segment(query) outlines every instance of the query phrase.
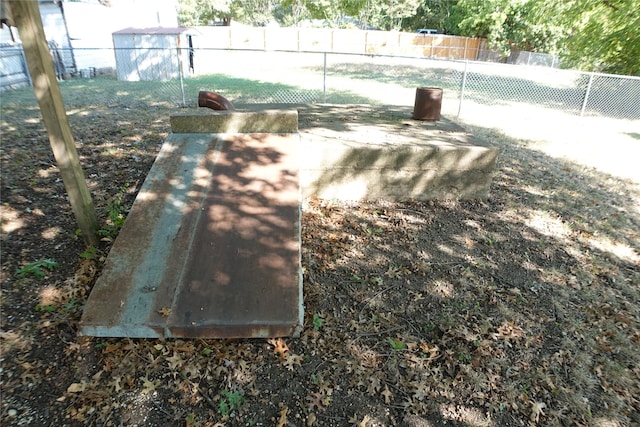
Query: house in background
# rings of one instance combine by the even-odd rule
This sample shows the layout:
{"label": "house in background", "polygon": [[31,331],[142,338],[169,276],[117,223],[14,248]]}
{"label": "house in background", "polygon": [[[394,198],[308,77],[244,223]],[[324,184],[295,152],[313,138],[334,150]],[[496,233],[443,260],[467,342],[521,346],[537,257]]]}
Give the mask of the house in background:
{"label": "house in background", "polygon": [[[38,0],[45,34],[50,46],[58,74],[60,78],[79,74],[80,70],[107,68],[115,68],[116,63],[113,47],[112,35],[115,31],[128,27],[178,27],[177,0],[109,0],[109,6],[105,6],[96,0],[69,1],[65,0]],[[0,89],[29,83],[29,78],[26,72],[26,65],[22,66],[21,44],[18,30],[3,24],[0,29]]]}
{"label": "house in background", "polygon": [[65,2],[65,11],[69,28],[69,34],[79,69],[94,68],[115,68],[116,64],[112,34],[117,31],[129,27],[143,28],[148,27],[168,27],[173,28],[178,26],[177,0],[110,0],[111,7],[105,7],[94,0],[82,2]]}
{"label": "house in background", "polygon": [[[53,56],[56,72],[60,79],[78,72],[67,27],[63,2],[52,0],[38,0],[43,26],[48,43]],[[0,88],[16,87],[28,85],[30,81],[24,59],[18,30],[3,23],[0,27],[0,82]]]}

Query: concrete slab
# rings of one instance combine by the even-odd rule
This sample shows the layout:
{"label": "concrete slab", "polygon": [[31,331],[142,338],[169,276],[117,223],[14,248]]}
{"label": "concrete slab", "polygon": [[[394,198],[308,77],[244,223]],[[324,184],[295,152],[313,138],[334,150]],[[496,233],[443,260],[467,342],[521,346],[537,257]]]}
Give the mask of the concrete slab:
{"label": "concrete slab", "polygon": [[304,105],[283,111],[264,106],[254,111],[223,111],[201,110],[177,113],[170,118],[173,132],[165,142],[108,257],[102,273],[88,299],[79,328],[84,335],[127,337],[185,337],[232,338],[298,336],[303,324],[302,279],[300,260],[300,203],[302,195],[345,200],[379,199],[486,198],[499,151],[445,118],[435,123],[412,120],[410,107]]}
{"label": "concrete slab", "polygon": [[273,109],[263,108],[255,111],[226,111],[202,109],[173,114],[170,118],[172,133],[298,133],[298,112],[294,109]]}
{"label": "concrete slab", "polygon": [[488,142],[478,139],[455,123],[443,117],[440,121],[434,122],[412,120],[412,107],[393,106],[322,105],[298,105],[299,124],[302,151],[300,173],[303,196],[314,196],[327,199],[360,200],[384,199],[388,200],[469,199],[487,198],[499,149]]}
{"label": "concrete slab", "polygon": [[298,170],[298,135],[242,134],[171,134],[166,140],[133,206],[125,224],[111,250],[102,273],[86,304],[80,326],[81,334],[96,336],[149,338],[156,337],[204,337],[211,338],[296,336],[302,328],[302,277],[300,267],[300,196]]}

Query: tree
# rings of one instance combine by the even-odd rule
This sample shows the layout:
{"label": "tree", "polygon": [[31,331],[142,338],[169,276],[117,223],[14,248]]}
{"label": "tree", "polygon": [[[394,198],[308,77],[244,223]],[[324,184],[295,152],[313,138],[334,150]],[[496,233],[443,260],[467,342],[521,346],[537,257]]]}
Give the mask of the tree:
{"label": "tree", "polygon": [[487,39],[492,49],[500,50],[506,57],[510,50],[511,43],[508,36],[512,32],[508,26],[509,23],[517,22],[515,19],[509,19],[512,14],[517,13],[518,3],[508,0],[487,0],[479,2],[474,0],[459,0],[454,8],[452,21],[457,28],[456,34],[472,37],[482,37]]}
{"label": "tree", "polygon": [[341,8],[340,0],[305,0],[305,5],[310,14],[313,19],[323,19],[327,21],[335,23],[343,16],[343,12]]}
{"label": "tree", "polygon": [[361,9],[360,19],[370,25],[385,30],[400,30],[406,28],[405,19],[415,16],[417,10],[420,5],[420,0],[372,0],[361,4]]}
{"label": "tree", "polygon": [[416,30],[422,28],[428,28],[442,30],[448,33],[453,33],[454,28],[451,28],[451,19],[454,8],[458,0],[421,0],[421,3],[418,7],[415,15],[404,20],[403,24],[405,29]]}
{"label": "tree", "polygon": [[286,26],[297,26],[302,20],[307,19],[311,16],[309,11],[306,6],[305,1],[301,0],[284,0],[278,10],[282,14],[278,17],[278,21],[282,23]]}
{"label": "tree", "polygon": [[403,19],[408,18],[415,15],[420,4],[420,0],[382,0],[383,7],[382,8],[384,15],[387,19],[383,28],[391,30],[401,30],[403,26]]}
{"label": "tree", "polygon": [[640,12],[640,0],[487,0],[480,2],[473,0],[458,0],[450,21],[460,35],[486,37],[492,48],[500,50],[505,56],[513,49],[558,53],[561,57],[565,66],[591,71],[636,75],[640,74]]}
{"label": "tree", "polygon": [[180,0],[178,8],[178,21],[181,26],[191,26],[200,25],[200,14],[197,7],[197,0]]}
{"label": "tree", "polygon": [[277,17],[280,23],[295,25],[305,18],[323,19],[336,25],[346,16],[357,17],[362,23],[385,30],[414,30],[418,28],[444,29],[449,34],[486,38],[491,48],[500,51],[505,57],[515,49],[560,54],[565,66],[591,71],[636,75],[640,75],[640,19],[640,0],[384,0],[180,0],[179,18],[182,25],[202,25],[213,19],[226,16],[254,25],[263,25]]}
{"label": "tree", "polygon": [[564,27],[557,25],[553,16],[554,12],[546,6],[548,0],[488,0],[481,2],[470,0],[459,0],[455,6],[447,25],[454,29],[455,33],[461,35],[486,38],[492,48],[500,51],[506,57],[512,49],[546,52],[554,52],[557,48],[559,41],[565,33]]}
{"label": "tree", "polygon": [[233,0],[231,4],[231,15],[236,19],[243,23],[255,26],[263,26],[274,20],[275,1],[269,0]]}
{"label": "tree", "polygon": [[640,0],[554,0],[545,4],[546,16],[566,30],[566,35],[560,42],[560,53],[565,65],[589,71],[598,71],[617,74],[640,75],[640,12]]}
{"label": "tree", "polygon": [[231,0],[180,0],[178,10],[178,19],[181,26],[191,26],[206,25],[211,21],[215,21],[220,19],[227,24],[231,17]]}

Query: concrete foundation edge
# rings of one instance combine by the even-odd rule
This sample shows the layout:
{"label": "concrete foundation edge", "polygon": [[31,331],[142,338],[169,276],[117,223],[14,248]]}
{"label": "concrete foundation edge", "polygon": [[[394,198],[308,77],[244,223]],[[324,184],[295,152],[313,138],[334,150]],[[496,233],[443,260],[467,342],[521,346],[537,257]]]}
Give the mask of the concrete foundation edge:
{"label": "concrete foundation edge", "polygon": [[249,112],[233,111],[217,111],[207,110],[203,111],[174,114],[170,116],[171,129],[173,133],[298,133],[298,110],[266,110]]}

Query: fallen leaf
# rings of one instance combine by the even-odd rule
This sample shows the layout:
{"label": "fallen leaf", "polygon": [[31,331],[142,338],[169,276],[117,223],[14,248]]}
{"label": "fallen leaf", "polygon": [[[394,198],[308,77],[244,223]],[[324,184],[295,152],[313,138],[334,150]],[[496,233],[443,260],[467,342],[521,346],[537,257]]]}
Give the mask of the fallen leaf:
{"label": "fallen leaf", "polygon": [[491,337],[495,340],[500,339],[516,339],[524,336],[524,330],[518,326],[513,322],[505,322],[504,324],[497,328],[498,333],[493,333]]}
{"label": "fallen leaf", "polygon": [[153,381],[149,380],[147,376],[139,378],[143,381],[143,388],[142,393],[144,394],[148,394],[155,390],[158,386],[159,385],[159,381]]}
{"label": "fallen leaf", "polygon": [[121,384],[122,380],[122,376],[114,376],[108,384],[108,386],[113,388],[113,390],[117,393],[121,391],[122,389]]}
{"label": "fallen leaf", "polygon": [[318,412],[323,412],[331,402],[331,397],[320,392],[312,393],[306,397],[308,402],[309,402],[307,407],[309,412],[320,411]]}
{"label": "fallen leaf", "polygon": [[169,357],[165,359],[168,363],[169,367],[171,370],[175,370],[179,367],[183,365],[184,361],[181,356],[180,356],[174,352],[173,356]]}
{"label": "fallen leaf", "polygon": [[385,404],[389,404],[392,402],[393,396],[392,392],[391,392],[386,384],[384,390],[380,393],[384,396]]}
{"label": "fallen leaf", "polygon": [[163,307],[159,310],[158,311],[162,316],[163,317],[169,317],[172,311],[170,307],[165,307],[167,306]]}
{"label": "fallen leaf", "polygon": [[367,390],[368,394],[372,396],[376,394],[380,388],[381,387],[381,383],[380,378],[374,375],[375,376],[371,376],[367,379],[369,380],[367,387]]}
{"label": "fallen leaf", "polygon": [[302,356],[298,355],[288,355],[285,360],[284,362],[284,366],[290,371],[294,370],[296,365],[301,367],[302,358],[303,360]]}
{"label": "fallen leaf", "polygon": [[276,427],[286,427],[287,423],[287,419],[288,407],[285,406],[280,412],[278,421],[276,425]]}
{"label": "fallen leaf", "polygon": [[413,395],[414,398],[420,401],[422,401],[429,396],[429,388],[425,382],[423,381],[419,381],[415,386],[415,391]]}
{"label": "fallen leaf", "polygon": [[86,388],[86,383],[73,383],[67,388],[67,392],[70,393],[78,393],[83,392]]}
{"label": "fallen leaf", "polygon": [[532,406],[532,412],[531,410],[530,420],[533,422],[538,423],[540,415],[545,415],[543,411],[543,410],[546,406],[547,405],[543,402],[534,402]]}
{"label": "fallen leaf", "polygon": [[280,359],[284,359],[285,358],[285,354],[289,351],[289,349],[285,341],[281,338],[276,338],[278,339],[269,339],[268,342],[270,344],[274,347],[274,351]]}
{"label": "fallen leaf", "polygon": [[310,412],[307,418],[306,425],[309,427],[313,426],[315,423],[317,419],[316,415],[312,412]]}

